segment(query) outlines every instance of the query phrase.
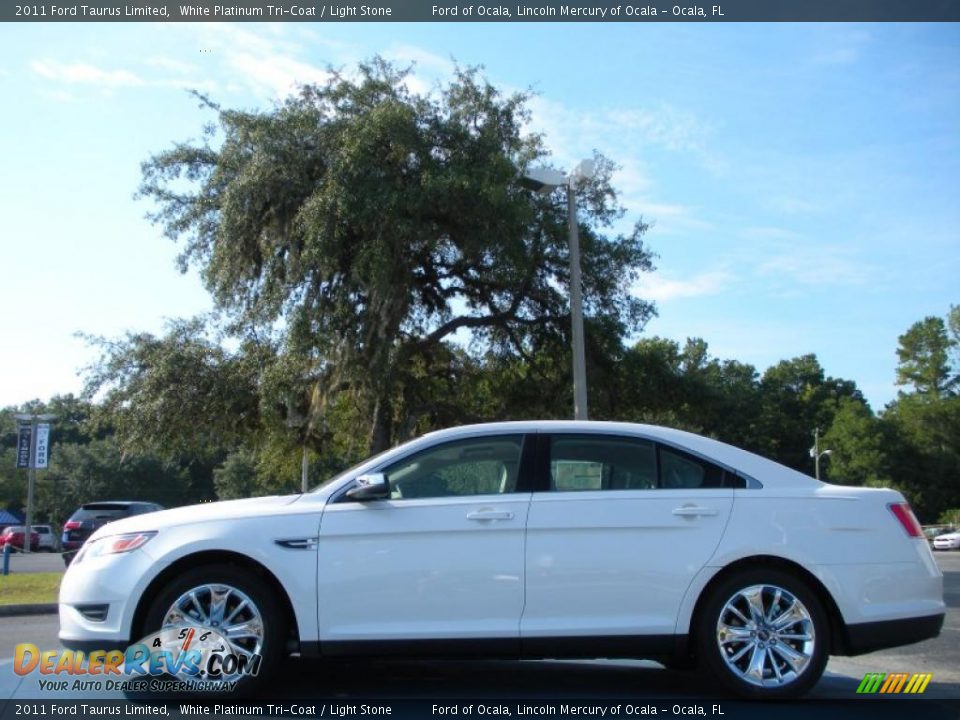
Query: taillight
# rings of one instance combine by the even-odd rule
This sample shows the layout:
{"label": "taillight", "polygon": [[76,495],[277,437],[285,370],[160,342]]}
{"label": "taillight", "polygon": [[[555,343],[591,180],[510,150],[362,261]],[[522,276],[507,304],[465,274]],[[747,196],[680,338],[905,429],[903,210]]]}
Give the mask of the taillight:
{"label": "taillight", "polygon": [[77,521],[67,521],[62,528],[66,531],[77,529],[81,528],[81,522]]}
{"label": "taillight", "polygon": [[908,536],[916,538],[922,537],[922,532],[921,527],[918,521],[907,502],[890,504],[888,507],[903,527]]}

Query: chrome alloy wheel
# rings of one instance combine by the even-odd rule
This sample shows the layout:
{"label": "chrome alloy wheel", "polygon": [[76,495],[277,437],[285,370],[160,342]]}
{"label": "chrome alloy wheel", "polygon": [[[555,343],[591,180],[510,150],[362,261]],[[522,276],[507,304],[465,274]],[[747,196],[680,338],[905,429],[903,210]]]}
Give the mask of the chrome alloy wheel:
{"label": "chrome alloy wheel", "polygon": [[762,584],[746,587],[735,593],[722,607],[716,627],[716,636],[721,655],[731,672],[746,683],[761,687],[782,687],[793,683],[804,671],[812,660],[815,650],[816,637],[813,619],[809,610],[795,595],[776,585]]}
{"label": "chrome alloy wheel", "polygon": [[178,597],[163,616],[162,627],[183,625],[215,630],[227,640],[235,653],[249,657],[261,653],[264,641],[264,625],[260,610],[247,594],[230,585],[215,583],[191,588]]}

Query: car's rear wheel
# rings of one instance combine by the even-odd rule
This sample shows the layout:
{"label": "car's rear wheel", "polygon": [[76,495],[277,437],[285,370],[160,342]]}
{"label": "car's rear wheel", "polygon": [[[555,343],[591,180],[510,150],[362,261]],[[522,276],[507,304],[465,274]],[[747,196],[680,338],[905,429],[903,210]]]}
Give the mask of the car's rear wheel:
{"label": "car's rear wheel", "polygon": [[737,572],[719,583],[711,592],[698,618],[697,637],[700,656],[713,673],[728,687],[740,696],[761,699],[779,699],[797,697],[809,691],[822,675],[827,661],[830,642],[828,621],[821,602],[804,582],[782,570],[757,568]]}
{"label": "car's rear wheel", "polygon": [[144,626],[145,635],[170,627],[194,628],[197,632],[211,630],[223,637],[228,645],[225,651],[251,666],[256,664],[257,674],[238,674],[224,678],[236,682],[236,693],[249,694],[262,685],[264,681],[278,666],[282,658],[286,631],[283,613],[273,592],[249,570],[231,566],[203,566],[189,570],[166,585],[151,603]]}

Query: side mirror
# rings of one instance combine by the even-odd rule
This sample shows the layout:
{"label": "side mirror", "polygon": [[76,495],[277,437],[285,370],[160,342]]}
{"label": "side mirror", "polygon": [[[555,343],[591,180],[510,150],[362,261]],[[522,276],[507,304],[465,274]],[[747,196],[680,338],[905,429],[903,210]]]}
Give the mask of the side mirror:
{"label": "side mirror", "polygon": [[390,490],[389,483],[386,477],[383,473],[371,473],[356,477],[356,486],[350,489],[346,494],[348,498],[358,501],[387,498],[390,496]]}

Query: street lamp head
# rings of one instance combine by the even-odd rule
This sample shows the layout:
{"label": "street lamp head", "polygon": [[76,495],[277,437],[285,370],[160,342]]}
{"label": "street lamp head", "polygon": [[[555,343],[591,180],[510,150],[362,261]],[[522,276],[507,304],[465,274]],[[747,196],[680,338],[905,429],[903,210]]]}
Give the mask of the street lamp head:
{"label": "street lamp head", "polygon": [[577,165],[571,173],[570,179],[576,184],[584,180],[588,180],[592,178],[596,171],[596,162],[592,159],[584,159]]}
{"label": "street lamp head", "polygon": [[549,193],[559,187],[567,184],[568,180],[566,176],[561,172],[551,168],[542,167],[527,170],[521,177],[520,182],[523,187],[533,191],[545,194]]}

